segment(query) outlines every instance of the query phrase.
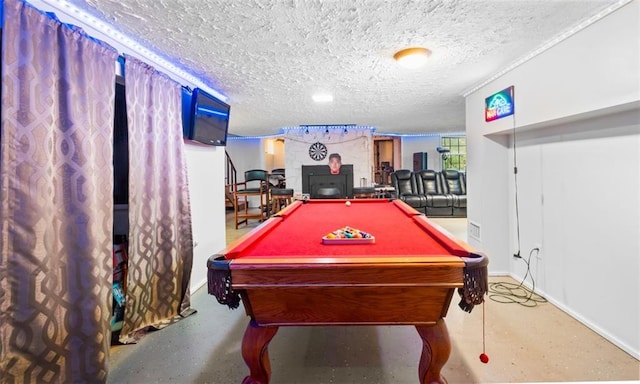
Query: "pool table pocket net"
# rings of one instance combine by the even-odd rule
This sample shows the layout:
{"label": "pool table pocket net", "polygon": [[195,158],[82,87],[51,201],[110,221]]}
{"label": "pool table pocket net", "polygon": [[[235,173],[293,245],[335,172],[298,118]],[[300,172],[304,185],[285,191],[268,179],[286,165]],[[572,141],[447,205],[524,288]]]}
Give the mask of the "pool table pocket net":
{"label": "pool table pocket net", "polygon": [[460,295],[461,299],[458,306],[463,310],[470,313],[473,309],[475,305],[481,304],[484,300],[484,296],[488,291],[488,258],[484,257],[470,258],[464,257],[465,264],[464,273],[464,284],[463,288],[458,288],[458,294]]}
{"label": "pool table pocket net", "polygon": [[226,305],[231,309],[235,309],[239,307],[240,301],[240,295],[232,288],[231,281],[231,276],[228,263],[224,260],[224,256],[221,256],[214,259],[209,259],[208,278],[208,293],[215,296],[217,300],[220,304]]}

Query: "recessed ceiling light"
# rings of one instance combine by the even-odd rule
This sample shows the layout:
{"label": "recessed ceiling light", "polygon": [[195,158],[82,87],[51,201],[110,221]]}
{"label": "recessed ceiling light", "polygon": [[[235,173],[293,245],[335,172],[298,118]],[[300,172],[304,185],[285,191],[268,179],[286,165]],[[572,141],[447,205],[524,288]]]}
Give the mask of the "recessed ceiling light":
{"label": "recessed ceiling light", "polygon": [[394,59],[402,66],[406,68],[414,69],[423,66],[427,62],[430,55],[431,55],[431,51],[428,49],[420,47],[413,47],[401,50],[394,54]]}
{"label": "recessed ceiling light", "polygon": [[319,94],[314,94],[312,97],[313,101],[319,103],[326,103],[331,102],[333,101],[333,97],[331,94],[325,93],[317,93]]}

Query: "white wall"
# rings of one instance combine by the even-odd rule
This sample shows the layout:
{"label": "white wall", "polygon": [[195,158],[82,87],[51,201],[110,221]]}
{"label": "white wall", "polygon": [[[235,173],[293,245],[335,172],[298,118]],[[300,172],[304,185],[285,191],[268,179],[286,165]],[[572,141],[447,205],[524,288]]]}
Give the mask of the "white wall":
{"label": "white wall", "polygon": [[[481,240],[470,239],[470,243],[486,252],[491,257],[490,272],[507,270],[519,280],[526,274],[524,263],[511,255],[518,250],[515,203],[514,138],[512,131],[515,125],[521,257],[528,258],[530,250],[539,245],[541,249],[540,257],[532,256],[531,264],[537,290],[550,301],[634,356],[640,357],[640,126],[640,48],[638,43],[640,6],[639,1],[634,1],[468,96],[466,102],[468,157],[468,219],[481,225]],[[485,124],[483,113],[485,98],[511,85],[515,86],[515,116]]]}
{"label": "white wall", "polygon": [[401,151],[402,153],[402,160],[401,167],[396,167],[396,169],[406,169],[413,170],[413,153],[420,152],[427,152],[428,156],[427,165],[428,169],[439,171],[441,168],[442,158],[435,148],[441,145],[441,135],[431,135],[429,136],[406,136],[402,137]]}
{"label": "white wall", "polygon": [[192,228],[195,247],[191,281],[191,292],[195,292],[199,288],[206,284],[207,274],[206,261],[212,255],[226,247],[226,236],[224,183],[225,148],[200,145],[187,142],[185,148],[187,162],[189,183],[191,212],[192,216]]}
{"label": "white wall", "polygon": [[[324,129],[313,129],[307,134],[301,129],[295,129],[283,135],[284,142],[276,142],[277,153],[284,153],[284,161],[287,172],[287,185],[294,189],[296,193],[301,193],[301,164],[324,164],[325,162],[315,162],[309,158],[308,149],[310,144],[319,141],[327,145],[329,152],[339,152],[343,158],[343,163],[354,164],[354,186],[359,186],[360,178],[366,176],[368,185],[373,181],[371,170],[373,166],[372,154],[373,136],[369,135],[369,131],[362,128],[358,135],[355,130],[345,135],[341,128],[332,135],[326,135]],[[253,169],[272,169],[266,153],[265,141],[273,139],[249,138],[229,138],[226,149],[238,171],[238,177],[241,181],[244,170]],[[413,152],[428,152],[428,169],[440,170],[442,161],[436,149],[441,143],[441,137],[447,134],[432,134],[434,135],[406,136],[401,137],[401,164],[395,169],[413,169]],[[460,136],[459,132],[451,135]]]}
{"label": "white wall", "polygon": [[[234,138],[228,139],[226,149],[237,171],[237,181],[240,182],[244,181],[244,172],[248,170],[257,169],[264,169],[270,171],[267,167],[265,156],[265,144],[263,139],[259,138]],[[249,197],[249,207],[259,207],[259,202],[258,197]]]}
{"label": "white wall", "polygon": [[510,225],[509,210],[513,204],[513,200],[508,193],[508,186],[512,181],[512,176],[509,172],[513,168],[509,162],[507,147],[508,138],[504,136],[489,138],[482,135],[476,124],[478,120],[476,110],[469,111],[472,104],[468,98],[466,108],[467,132],[467,216],[469,223],[473,222],[480,227],[480,240],[475,240],[472,236],[468,236],[469,243],[487,253],[490,257],[489,271],[493,274],[505,274],[509,272],[509,266],[510,256],[514,253],[509,240]]}
{"label": "white wall", "polygon": [[[265,169],[269,171],[279,168],[285,168],[285,144],[283,138],[270,138],[262,140],[265,147]],[[273,153],[268,153],[269,145],[272,145]]]}
{"label": "white wall", "polygon": [[[294,189],[294,193],[302,193],[302,165],[327,165],[330,153],[340,153],[343,164],[353,164],[353,187],[360,186],[360,180],[365,177],[367,186],[371,184],[373,171],[372,130],[367,127],[349,127],[346,133],[343,127],[336,128],[310,127],[308,133],[303,129],[296,128],[284,130],[285,146],[285,156],[287,187]],[[326,145],[328,153],[324,160],[316,161],[309,156],[309,146],[318,141]]]}
{"label": "white wall", "polygon": [[226,149],[238,172],[238,180],[242,182],[244,171],[252,169],[265,169],[264,150],[262,139],[258,138],[236,139],[229,138],[228,140]]}

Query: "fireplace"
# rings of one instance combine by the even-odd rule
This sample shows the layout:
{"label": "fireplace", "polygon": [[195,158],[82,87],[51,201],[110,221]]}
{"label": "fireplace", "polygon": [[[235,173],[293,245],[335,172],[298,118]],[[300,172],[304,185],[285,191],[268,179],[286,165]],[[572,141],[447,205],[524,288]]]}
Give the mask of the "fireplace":
{"label": "fireplace", "polygon": [[340,174],[331,174],[328,165],[320,165],[302,166],[302,193],[308,193],[312,199],[318,197],[317,191],[321,188],[337,188],[341,193],[341,198],[352,198],[353,194],[353,164],[343,164],[340,169]]}

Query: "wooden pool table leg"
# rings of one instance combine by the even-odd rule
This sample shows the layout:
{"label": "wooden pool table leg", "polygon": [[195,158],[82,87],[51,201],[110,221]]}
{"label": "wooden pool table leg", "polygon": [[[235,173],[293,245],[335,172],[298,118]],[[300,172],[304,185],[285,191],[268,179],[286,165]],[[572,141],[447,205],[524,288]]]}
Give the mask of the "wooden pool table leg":
{"label": "wooden pool table leg", "polygon": [[435,325],[431,326],[416,326],[417,331],[422,339],[423,343],[422,353],[419,365],[419,378],[421,384],[441,383],[447,383],[441,374],[441,369],[447,361],[450,355],[451,347],[448,331],[444,319],[439,319]]}
{"label": "wooden pool table leg", "polygon": [[268,384],[270,380],[271,371],[268,353],[268,345],[278,330],[277,326],[260,327],[254,321],[250,321],[243,336],[242,347],[242,355],[246,363],[250,370],[250,376],[245,377],[241,384]]}

